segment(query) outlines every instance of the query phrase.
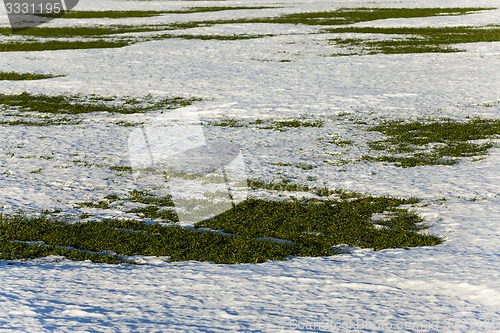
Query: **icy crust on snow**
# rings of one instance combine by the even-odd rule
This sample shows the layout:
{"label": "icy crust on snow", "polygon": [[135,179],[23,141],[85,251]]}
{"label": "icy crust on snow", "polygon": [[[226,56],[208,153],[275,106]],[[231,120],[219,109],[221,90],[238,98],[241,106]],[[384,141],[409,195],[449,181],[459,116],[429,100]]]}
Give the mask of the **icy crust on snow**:
{"label": "icy crust on snow", "polygon": [[[242,146],[250,178],[270,180],[282,177],[304,184],[364,192],[375,195],[416,196],[431,204],[417,207],[432,233],[446,237],[443,246],[379,251],[344,249],[347,254],[326,258],[303,258],[253,265],[216,265],[209,263],[165,263],[166,258],[140,258],[147,266],[117,266],[70,262],[56,256],[25,262],[0,262],[0,332],[100,331],[133,332],[311,331],[410,332],[500,332],[500,291],[498,287],[500,200],[500,148],[493,148],[483,160],[473,162],[467,159],[454,166],[403,168],[375,163],[342,163],[338,160],[355,160],[366,152],[366,142],[381,137],[365,130],[370,125],[386,119],[445,117],[463,120],[469,117],[499,118],[500,43],[483,43],[459,45],[468,52],[445,54],[391,55],[329,57],[340,49],[327,41],[335,34],[313,34],[315,27],[252,25],[245,27],[228,25],[190,30],[196,34],[258,33],[278,35],[261,39],[234,41],[207,41],[174,39],[136,44],[122,49],[2,53],[0,64],[1,71],[65,74],[61,77],[40,81],[0,81],[0,93],[89,94],[141,97],[146,95],[200,97],[205,100],[195,104],[203,121],[216,122],[233,118],[240,121],[300,119],[304,121],[323,120],[323,128],[291,128],[284,132],[253,127],[206,127],[210,139],[229,139]],[[122,195],[145,184],[136,183],[131,174],[111,169],[115,166],[128,166],[127,135],[135,128],[116,125],[122,121],[140,125],[157,117],[158,113],[143,115],[90,114],[73,117],[81,121],[78,125],[34,127],[2,126],[0,133],[0,213],[37,215],[43,210],[63,209],[61,215],[79,216],[75,203],[101,199],[110,192]],[[250,4],[280,6],[285,8],[167,16],[127,21],[165,23],[181,20],[266,16],[272,13],[332,10],[331,1],[298,1],[282,2],[258,1]],[[196,6],[250,5],[244,1],[81,1],[78,10],[175,9]],[[465,16],[387,20],[357,24],[370,26],[479,25],[498,23],[500,15],[497,9]],[[338,1],[334,6],[357,7],[443,7],[442,1]],[[317,139],[336,135],[354,142],[342,148]],[[96,217],[131,217],[119,209],[96,213]],[[86,24],[76,20],[53,20],[51,26]],[[494,0],[475,1],[473,6],[498,7]],[[447,7],[471,6],[470,1],[449,1]],[[0,5],[0,24],[9,24],[4,9]],[[312,170],[303,170],[292,165],[313,165]],[[269,192],[257,191],[253,195],[269,196]],[[13,117],[2,115],[2,122]]]}

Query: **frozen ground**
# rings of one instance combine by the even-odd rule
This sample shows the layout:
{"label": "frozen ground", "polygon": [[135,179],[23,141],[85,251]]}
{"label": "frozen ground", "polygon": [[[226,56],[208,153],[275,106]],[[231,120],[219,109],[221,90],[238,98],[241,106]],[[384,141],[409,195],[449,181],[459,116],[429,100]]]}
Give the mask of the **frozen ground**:
{"label": "frozen ground", "polygon": [[[130,267],[48,260],[21,262],[0,262],[0,332],[50,332],[54,331],[123,332],[315,331],[410,332],[500,332],[499,246],[500,242],[500,149],[494,148],[483,161],[466,161],[454,166],[421,167],[404,169],[380,164],[354,163],[335,165],[338,159],[356,159],[363,153],[367,138],[376,134],[365,132],[359,122],[375,123],[385,118],[448,117],[459,119],[476,116],[499,118],[500,45],[496,43],[465,44],[466,53],[329,57],[337,49],[325,41],[332,36],[313,34],[315,27],[256,25],[201,28],[195,33],[275,33],[276,37],[237,41],[208,41],[172,39],[138,44],[119,49],[10,53],[1,53],[0,71],[56,73],[67,76],[43,81],[0,81],[0,93],[90,94],[128,96],[169,96],[200,97],[206,100],[196,104],[204,120],[301,118],[326,121],[324,128],[300,128],[282,132],[249,128],[210,128],[214,138],[229,138],[243,146],[250,177],[270,180],[282,176],[311,185],[354,190],[377,195],[416,196],[431,204],[417,209],[431,227],[429,232],[446,237],[445,243],[437,247],[378,251],[353,249],[352,253],[328,258],[304,258],[254,265],[220,265],[193,262],[170,264],[151,258],[149,265]],[[67,214],[76,214],[73,203],[101,198],[110,192],[124,194],[137,187],[132,178],[113,171],[108,167],[128,164],[127,135],[134,127],[117,126],[118,121],[143,123],[155,115],[100,115],[82,116],[82,123],[74,126],[30,127],[5,126],[0,128],[0,212],[36,214],[45,209],[60,209]],[[235,1],[180,2],[82,1],[77,9],[170,9],[191,6],[249,4]],[[368,22],[372,26],[489,24],[500,22],[498,10],[464,16]],[[229,13],[191,14],[188,18],[221,18],[233,15],[268,15],[275,12],[314,11],[333,8],[329,1],[300,1],[286,2],[252,2],[286,7],[272,10]],[[421,7],[443,6],[442,1],[352,1],[336,2],[336,6]],[[335,133],[357,144],[344,148],[325,146],[316,139]],[[313,170],[275,166],[276,162],[314,164]],[[496,0],[475,1],[474,6],[497,6]],[[470,1],[448,1],[445,6],[470,6]],[[153,18],[155,23],[174,21],[173,17]],[[0,22],[7,23],[4,11],[0,11]],[[49,24],[82,24],[54,21]]]}

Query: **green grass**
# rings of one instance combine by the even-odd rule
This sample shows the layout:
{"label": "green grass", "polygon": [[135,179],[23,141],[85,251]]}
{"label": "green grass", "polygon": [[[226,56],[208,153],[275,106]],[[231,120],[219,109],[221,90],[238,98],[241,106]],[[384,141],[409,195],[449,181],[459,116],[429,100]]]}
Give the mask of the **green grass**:
{"label": "green grass", "polygon": [[353,140],[348,140],[343,138],[339,135],[334,135],[330,134],[326,137],[321,137],[316,140],[318,141],[325,144],[331,144],[340,147],[344,147],[349,146],[353,144]]}
{"label": "green grass", "polygon": [[163,196],[159,196],[146,191],[131,190],[128,197],[122,198],[116,195],[109,195],[98,201],[88,201],[75,204],[77,208],[94,208],[106,210],[106,209],[110,209],[110,204],[117,201],[141,203],[147,206],[127,210],[127,213],[133,213],[138,215],[139,217],[170,222],[178,222],[179,220],[177,214],[173,211],[174,203],[170,195]]}
{"label": "green grass", "polygon": [[[365,196],[361,194],[354,192],[348,192],[343,190],[337,189],[334,190],[326,188],[311,188],[305,185],[293,183],[288,179],[280,179],[276,181],[266,182],[255,179],[249,179],[247,182],[248,187],[252,189],[264,189],[274,191],[306,192],[310,192],[320,197],[326,197],[335,196],[335,197],[343,200],[354,199],[359,199]],[[412,203],[416,203],[419,201],[415,199]]]}
{"label": "green grass", "polygon": [[[290,257],[303,256],[327,256],[337,254],[332,247],[339,244],[345,244],[378,250],[389,248],[437,245],[444,240],[439,237],[422,234],[421,217],[399,206],[417,203],[418,200],[356,195],[348,195],[348,200],[296,200],[274,201],[262,199],[248,199],[231,210],[211,219],[198,223],[194,230],[172,225],[144,224],[140,221],[107,220],[103,221],[70,224],[52,220],[47,217],[32,218],[0,216],[0,259],[21,259],[36,258],[51,255],[61,255],[73,260],[91,260],[97,262],[118,263],[131,262],[127,256],[140,255],[168,257],[170,261],[194,260],[221,263],[257,263],[269,260],[285,260]],[[132,191],[129,198],[139,202],[170,204],[170,197],[157,198],[146,192]],[[110,202],[120,199],[115,195],[110,195],[101,203],[86,206],[106,209]],[[389,218],[378,221],[371,221],[373,214],[389,212]],[[143,211],[150,210],[149,215],[158,213],[158,209],[152,209],[148,206]]]}
{"label": "green grass", "polygon": [[185,34],[162,34],[158,35],[155,35],[148,40],[155,40],[170,39],[174,38],[190,40],[192,39],[201,40],[210,40],[231,41],[244,40],[261,38],[274,36],[269,34],[259,34],[251,35],[247,34],[241,35],[207,35]]}
{"label": "green grass", "polygon": [[486,27],[443,27],[409,28],[405,27],[397,28],[344,27],[325,30],[334,33],[350,33],[403,35],[409,37],[384,40],[365,40],[357,38],[338,38],[331,40],[336,44],[347,47],[351,50],[357,50],[357,54],[375,54],[379,53],[388,54],[417,53],[452,52],[461,51],[451,45],[456,44],[486,42],[496,42],[500,41],[500,27],[496,26],[488,26]]}
{"label": "green grass", "polygon": [[364,8],[340,8],[333,11],[311,12],[287,14],[275,17],[254,18],[242,19],[183,22],[175,25],[178,29],[184,29],[202,26],[208,26],[220,24],[232,24],[251,23],[311,25],[324,26],[345,25],[376,20],[395,18],[411,18],[435,16],[448,15],[463,15],[479,11],[496,9],[494,8],[471,7],[453,8]]}
{"label": "green grass", "polygon": [[133,213],[137,214],[142,217],[157,220],[172,222],[178,222],[179,220],[177,215],[172,208],[174,207],[174,203],[170,195],[162,196],[158,196],[146,191],[132,190],[128,199],[128,200],[132,202],[142,203],[148,205],[144,207],[137,208],[127,211],[129,213]]}
{"label": "green grass", "polygon": [[[380,53],[389,54],[412,53],[451,52],[461,51],[451,46],[453,44],[481,42],[492,42],[500,40],[500,31],[498,26],[476,27],[412,28],[386,28],[348,27],[326,28],[321,32],[334,33],[362,33],[397,34],[409,36],[408,38],[383,40],[365,40],[357,38],[336,38],[331,41],[337,44],[355,50],[354,54],[371,54]],[[485,10],[491,10],[495,8],[469,8],[343,8],[333,11],[289,14],[276,17],[230,20],[187,22],[172,25],[177,29],[186,29],[203,26],[209,26],[220,24],[263,23],[286,24],[297,24],[327,26],[345,25],[382,19],[397,18],[410,18],[449,15],[463,15]]]}
{"label": "green grass", "polygon": [[147,96],[142,100],[128,98],[122,99],[115,97],[111,97],[91,96],[87,98],[80,96],[72,96],[58,95],[54,96],[44,95],[33,95],[26,92],[16,95],[8,95],[0,94],[0,106],[16,109],[20,111],[34,111],[43,113],[62,114],[78,114],[96,112],[106,112],[126,114],[141,113],[154,110],[167,109],[172,109],[189,105],[198,99],[187,99],[179,97],[167,98],[155,100],[151,96]]}
{"label": "green grass", "polygon": [[130,45],[129,41],[96,40],[90,41],[66,41],[50,40],[48,41],[39,41],[17,42],[10,41],[8,42],[0,43],[0,52],[15,52],[38,51],[68,50],[81,49],[89,49],[112,48],[121,48]]}
{"label": "green grass", "polygon": [[368,129],[372,131],[376,131],[385,134],[387,139],[370,142],[370,148],[375,151],[390,153],[390,155],[374,156],[364,156],[363,160],[390,162],[402,167],[411,167],[425,165],[452,165],[458,163],[461,158],[485,155],[492,146],[492,142],[475,143],[470,141],[498,138],[500,134],[500,119],[484,119],[476,118],[463,122],[459,122],[446,119],[439,121],[388,121]]}
{"label": "green grass", "polygon": [[136,214],[141,217],[156,220],[171,222],[178,222],[179,220],[177,215],[173,209],[166,209],[153,205],[147,205],[149,206],[138,208],[133,209],[126,212],[128,213],[132,213]]}
{"label": "green grass", "polygon": [[49,126],[72,125],[78,124],[79,122],[78,120],[66,118],[59,118],[55,119],[47,118],[38,118],[40,119],[32,120],[19,119],[11,120],[0,120],[0,126],[36,126],[40,127]]}
{"label": "green grass", "polygon": [[310,121],[298,119],[293,119],[291,120],[273,121],[271,127],[272,128],[279,131],[285,131],[291,128],[318,127],[322,127],[323,125],[323,121],[319,120],[315,121]]}
{"label": "green grass", "polygon": [[122,172],[131,172],[133,171],[132,167],[128,166],[127,166],[117,165],[119,166],[114,166],[108,167],[112,170]]}
{"label": "green grass", "polygon": [[[130,262],[125,256],[135,255],[160,256],[168,256],[170,261],[194,260],[221,263],[260,262],[269,259],[284,259],[290,251],[284,246],[273,243],[239,237],[228,237],[210,232],[203,233],[174,226],[147,225],[138,221],[123,221],[113,220],[72,224],[53,221],[46,218],[38,218],[28,219],[20,217],[0,217],[0,259],[25,259],[42,257],[50,255],[61,255],[73,260],[91,260],[95,262],[117,263]],[[39,242],[34,244],[27,242]]]}
{"label": "green grass", "polygon": [[243,127],[247,125],[233,118],[230,119],[225,119],[220,121],[216,121],[210,122],[206,125],[214,126],[223,127]]}
{"label": "green grass", "polygon": [[7,72],[0,72],[0,80],[39,80],[57,77],[63,76],[61,75],[44,74],[32,73],[27,73]]}
{"label": "green grass", "polygon": [[105,209],[109,209],[110,207],[108,202],[104,201],[101,201],[97,202],[84,202],[77,205],[78,208],[90,208]]}
{"label": "green grass", "polygon": [[271,165],[285,167],[295,167],[307,171],[316,168],[316,166],[314,165],[306,164],[300,163],[302,164],[297,164],[278,162],[273,162],[275,163],[271,163]]}
{"label": "green grass", "polygon": [[174,205],[170,195],[164,196],[158,196],[154,194],[147,191],[132,190],[130,193],[130,201],[135,202],[151,205],[156,205],[164,207],[173,207]]}
{"label": "green grass", "polygon": [[[163,26],[100,26],[78,27],[35,27],[18,31],[15,35],[25,36],[27,40],[6,40],[0,44],[0,52],[29,51],[41,51],[60,50],[83,49],[112,48],[120,48],[142,40],[141,38],[137,39],[126,37],[117,38],[120,34],[157,31],[167,29],[169,27]],[[0,35],[10,36],[14,33],[8,28],[0,28]],[[70,39],[75,37],[75,41]]]}
{"label": "green grass", "polygon": [[[295,247],[295,255],[306,256],[331,255],[333,246],[339,244],[345,244],[378,250],[389,248],[430,245],[440,244],[441,239],[434,236],[425,235],[415,232],[423,228],[416,225],[423,221],[417,215],[405,210],[395,210],[395,207],[412,202],[403,199],[366,197],[349,201],[329,200],[298,200],[276,201],[257,199],[250,199],[238,205],[233,209],[206,221],[199,222],[195,227],[219,230],[243,237],[258,238],[271,238],[292,241],[290,246]],[[389,211],[393,211],[393,217],[376,223],[383,224],[385,228],[376,228],[370,219],[373,214]]]}
{"label": "green grass", "polygon": [[283,132],[288,130],[291,128],[302,128],[311,127],[315,128],[322,127],[324,123],[322,120],[291,119],[281,120],[264,120],[258,119],[254,121],[250,122],[240,121],[231,117],[230,119],[225,119],[218,121],[209,122],[208,125],[212,126],[229,127],[247,127],[254,126],[258,129],[272,129]]}
{"label": "green grass", "polygon": [[320,25],[338,25],[351,24],[376,20],[394,18],[405,18],[426,17],[440,15],[461,15],[483,10],[493,9],[495,8],[342,8],[333,11],[302,13],[284,15],[276,18],[260,19],[251,19],[252,22],[270,23],[291,24]]}
{"label": "green grass", "polygon": [[[15,35],[20,35],[33,37],[56,38],[87,37],[95,37],[128,33],[145,32],[157,31],[167,29],[169,26],[161,25],[144,25],[136,26],[114,25],[110,25],[108,26],[94,26],[62,27],[37,27],[24,29],[16,33]],[[9,36],[13,34],[10,28],[1,27],[0,30],[0,35]]]}

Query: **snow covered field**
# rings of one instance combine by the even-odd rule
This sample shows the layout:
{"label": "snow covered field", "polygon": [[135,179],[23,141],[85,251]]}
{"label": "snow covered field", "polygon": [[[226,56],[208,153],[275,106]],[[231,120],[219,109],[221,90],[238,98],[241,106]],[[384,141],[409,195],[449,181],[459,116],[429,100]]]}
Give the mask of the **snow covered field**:
{"label": "snow covered field", "polygon": [[[1,53],[0,71],[52,73],[66,76],[40,81],[0,81],[0,93],[90,94],[140,97],[144,95],[198,97],[204,100],[195,104],[204,120],[243,119],[303,119],[325,121],[323,128],[295,128],[285,132],[247,128],[212,127],[209,132],[216,138],[230,138],[242,146],[250,178],[271,180],[279,175],[302,184],[357,191],[370,194],[422,198],[426,204],[417,210],[430,226],[429,232],[447,238],[441,246],[377,251],[354,249],[351,253],[332,257],[302,258],[261,264],[221,265],[194,262],[168,263],[151,258],[148,266],[119,266],[45,259],[22,262],[0,262],[0,332],[220,332],[224,331],[273,332],[314,331],[329,332],[500,332],[500,227],[500,148],[494,148],[480,161],[465,160],[456,165],[404,168],[378,163],[351,163],[336,166],[337,159],[356,160],[366,151],[366,141],[377,136],[353,124],[364,122],[372,125],[383,119],[414,119],[418,117],[447,117],[463,120],[469,117],[500,118],[500,43],[480,43],[460,45],[467,52],[419,54],[330,57],[339,48],[328,43],[329,34],[311,34],[317,27],[307,26],[256,24],[252,25],[221,25],[195,29],[195,34],[276,34],[272,37],[234,41],[166,39],[116,49]],[[127,137],[134,127],[118,126],[120,120],[140,124],[155,116],[102,114],[80,116],[80,125],[49,127],[0,126],[0,213],[38,214],[43,210],[61,209],[63,214],[79,214],[73,203],[102,197],[109,193],[125,194],[137,186],[131,177],[121,176],[105,167],[90,167],[72,162],[75,158],[98,165],[115,166],[128,164]],[[269,0],[250,3],[282,7],[273,9],[206,13],[127,20],[128,23],[169,23],[177,20],[213,19],[332,9],[336,7],[397,7],[470,6],[470,1],[348,1],[304,0],[275,2]],[[175,9],[188,6],[251,5],[244,1],[112,1],[82,0],[75,10]],[[362,26],[486,25],[500,22],[500,9],[462,16],[383,20],[358,24]],[[333,133],[356,143],[346,148],[326,147],[317,139]],[[53,20],[51,26],[102,22],[97,20]],[[311,170],[277,167],[276,162],[314,165]],[[496,0],[475,1],[474,6],[497,7]],[[1,5],[0,24],[9,24]],[[117,209],[111,216],[125,216]]]}

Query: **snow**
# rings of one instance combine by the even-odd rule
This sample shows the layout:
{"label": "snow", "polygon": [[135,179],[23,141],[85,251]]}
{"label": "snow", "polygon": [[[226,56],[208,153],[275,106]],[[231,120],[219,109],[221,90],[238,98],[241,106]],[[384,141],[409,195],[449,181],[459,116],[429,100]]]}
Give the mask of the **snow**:
{"label": "snow", "polygon": [[[327,42],[335,35],[313,34],[315,27],[259,25],[246,26],[229,25],[193,29],[194,34],[271,33],[276,37],[237,41],[164,40],[137,44],[122,49],[1,53],[0,66],[1,71],[53,73],[67,76],[43,81],[0,81],[0,93],[90,94],[126,96],[168,96],[201,97],[205,100],[196,104],[202,120],[243,119],[303,119],[325,121],[324,128],[298,128],[282,132],[252,128],[206,128],[211,138],[231,139],[242,146],[250,177],[270,180],[281,175],[304,184],[358,191],[375,195],[416,196],[428,204],[417,208],[433,234],[445,236],[445,243],[435,247],[373,251],[354,248],[334,257],[302,258],[261,264],[221,265],[193,262],[167,263],[159,258],[142,258],[146,266],[120,266],[69,261],[54,257],[22,262],[0,262],[0,332],[175,332],[220,332],[224,331],[275,332],[311,331],[328,332],[500,332],[499,246],[500,242],[500,148],[493,148],[485,159],[474,162],[466,160],[454,166],[419,167],[403,169],[388,165],[358,163],[336,166],[324,162],[357,158],[366,152],[366,141],[377,137],[355,122],[375,123],[381,119],[439,117],[499,117],[500,43],[483,43],[460,45],[467,53],[328,57],[340,50]],[[131,177],[110,171],[109,166],[128,165],[127,137],[134,128],[115,125],[120,120],[139,124],[153,120],[157,115],[126,115],[96,114],[79,116],[80,125],[49,127],[1,127],[0,138],[0,212],[38,214],[44,209],[62,209],[65,215],[79,215],[73,203],[100,198],[109,193],[125,194],[140,185]],[[130,20],[135,23],[250,16],[332,9],[331,1],[305,0],[278,2],[264,0],[250,4],[283,7],[277,9],[222,12]],[[78,10],[130,9],[176,9],[192,6],[251,5],[244,1],[108,1],[81,0]],[[359,24],[371,26],[480,25],[500,22],[499,9],[465,16],[385,20]],[[375,1],[338,1],[334,6],[357,7],[402,7],[399,1],[379,0]],[[336,133],[355,142],[353,147],[326,146],[316,139]],[[411,7],[440,7],[443,1],[414,0],[402,4]],[[273,162],[316,165],[312,170],[274,166]],[[53,20],[50,25],[97,23],[105,21]],[[470,6],[470,1],[448,0],[447,7]],[[474,6],[497,7],[496,0],[474,1]],[[6,14],[0,6],[0,24],[7,25]],[[118,208],[105,214],[125,216]],[[93,164],[90,168],[74,159]]]}

